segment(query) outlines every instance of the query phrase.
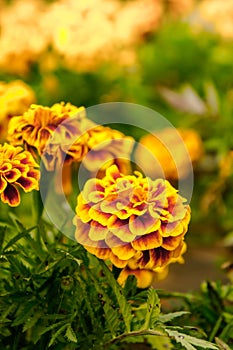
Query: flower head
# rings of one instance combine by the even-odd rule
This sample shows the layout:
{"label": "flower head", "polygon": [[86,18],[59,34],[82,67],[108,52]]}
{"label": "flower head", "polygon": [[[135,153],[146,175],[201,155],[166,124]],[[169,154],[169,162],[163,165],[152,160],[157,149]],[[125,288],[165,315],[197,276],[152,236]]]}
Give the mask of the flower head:
{"label": "flower head", "polygon": [[[8,135],[8,140],[14,145],[23,145],[30,151],[36,151],[40,157],[45,153],[48,155],[44,157],[46,167],[53,171],[54,162],[56,158],[59,158],[59,153],[67,153],[67,157],[75,157],[82,158],[82,141],[79,142],[75,145],[80,149],[69,149],[70,140],[81,135],[80,126],[85,115],[85,111],[83,107],[78,108],[69,103],[57,103],[50,107],[46,107],[38,105],[31,105],[28,111],[21,116],[17,116],[12,118],[9,124]],[[49,163],[52,162],[53,166]]]}
{"label": "flower head", "polygon": [[4,145],[0,145],[0,194],[2,202],[6,203],[11,206],[18,206],[20,203],[20,194],[17,188],[21,188],[25,192],[29,192],[33,190],[38,190],[39,172],[36,168],[38,167],[32,156],[29,152],[25,151],[20,147],[15,147],[6,143]]}
{"label": "flower head", "polygon": [[164,130],[155,132],[152,134],[148,134],[142,137],[136,151],[135,155],[137,162],[146,174],[154,178],[159,176],[161,178],[163,174],[167,179],[174,180],[187,177],[191,169],[189,164],[195,164],[201,157],[203,153],[203,145],[200,137],[195,130],[189,129],[181,129],[165,128]]}
{"label": "flower head", "polygon": [[85,167],[91,172],[95,172],[99,171],[98,177],[102,177],[106,169],[113,164],[116,164],[120,170],[122,172],[126,174],[130,169],[129,158],[130,160],[130,154],[133,148],[134,143],[134,139],[130,136],[126,136],[121,132],[102,125],[97,125],[87,131],[88,135],[87,143],[88,151],[82,162]]}
{"label": "flower head", "polygon": [[75,238],[80,243],[91,253],[102,259],[111,261],[116,267],[128,270],[147,270],[158,272],[167,267],[171,262],[179,261],[185,249],[184,236],[186,232],[190,218],[190,208],[185,201],[170,184],[167,180],[159,179],[153,181],[149,178],[143,178],[141,173],[137,172],[133,175],[122,175],[115,164],[107,169],[105,178],[99,179],[91,179],[87,181],[82,192],[77,199],[76,216],[73,221],[76,226]]}

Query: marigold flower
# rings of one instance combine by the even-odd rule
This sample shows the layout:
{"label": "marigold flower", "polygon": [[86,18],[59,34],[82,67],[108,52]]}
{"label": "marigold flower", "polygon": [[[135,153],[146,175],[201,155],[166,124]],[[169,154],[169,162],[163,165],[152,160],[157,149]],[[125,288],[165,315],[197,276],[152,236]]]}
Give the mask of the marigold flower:
{"label": "marigold flower", "polygon": [[143,178],[141,173],[137,172],[133,175],[122,175],[115,164],[106,170],[106,176],[102,179],[91,179],[87,181],[82,192],[77,198],[76,215],[73,222],[76,226],[75,239],[91,253],[104,260],[110,260],[115,267],[133,270],[148,270],[157,272],[166,267],[171,263],[179,260],[185,249],[184,236],[186,232],[190,218],[190,208],[185,201],[170,184],[167,180],[159,179],[153,181],[149,178]]}
{"label": "marigold flower", "polygon": [[91,172],[98,172],[98,177],[102,177],[105,173],[106,169],[113,164],[116,164],[121,172],[125,174],[129,172],[130,168],[130,164],[129,159],[135,142],[133,138],[129,136],[125,136],[124,134],[117,130],[112,129],[108,127],[100,125],[97,125],[87,131],[88,135],[87,145],[88,147],[88,152],[82,161],[83,165]]}
{"label": "marigold flower", "polygon": [[24,192],[29,192],[33,190],[38,190],[39,171],[34,168],[38,167],[30,152],[25,151],[20,147],[15,147],[6,143],[4,145],[0,145],[0,194],[2,202],[7,204],[13,207],[20,205],[20,194],[18,188],[24,189]]}
{"label": "marigold flower", "polygon": [[0,82],[0,139],[5,139],[6,135],[7,129],[8,124],[11,117],[17,115],[24,113],[29,107],[36,99],[35,95],[32,89],[26,84],[22,80],[17,80],[9,83],[4,82]]}
{"label": "marigold flower", "polygon": [[[167,179],[175,180],[187,177],[190,169],[188,162],[195,164],[201,157],[203,153],[203,145],[200,137],[195,130],[189,129],[181,129],[165,128],[164,130],[155,132],[152,134],[147,134],[140,139],[140,143],[135,152],[136,162],[147,175],[152,177],[156,177],[164,175]],[[162,169],[163,174],[160,173]]]}
{"label": "marigold flower", "polygon": [[203,24],[214,30],[218,33],[223,37],[229,39],[233,39],[233,20],[232,22],[233,14],[233,0],[229,0],[223,3],[221,0],[217,0],[213,1],[209,0],[202,0],[198,5],[198,12],[200,17],[198,25]]}
{"label": "marigold flower", "polygon": [[8,133],[8,139],[12,145],[23,145],[33,153],[35,149],[40,157],[44,154],[43,160],[48,170],[54,170],[55,162],[65,154],[70,159],[82,159],[84,150],[82,138],[75,144],[75,148],[70,146],[70,140],[82,135],[83,133],[84,126],[82,127],[85,116],[85,109],[82,107],[79,108],[69,103],[57,103],[50,107],[46,107],[38,105],[31,105],[28,111],[21,116],[17,116],[12,118],[9,124]]}

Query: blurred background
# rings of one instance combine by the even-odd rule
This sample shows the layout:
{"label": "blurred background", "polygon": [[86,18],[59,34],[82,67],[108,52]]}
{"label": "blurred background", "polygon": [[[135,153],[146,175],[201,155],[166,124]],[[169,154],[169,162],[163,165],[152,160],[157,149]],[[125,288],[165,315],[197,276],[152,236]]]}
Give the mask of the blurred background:
{"label": "blurred background", "polygon": [[[12,116],[22,114],[32,102],[49,106],[56,102],[65,101],[75,105],[88,107],[100,103],[121,101],[139,104],[156,110],[171,122],[179,131],[189,152],[194,168],[194,189],[191,203],[192,219],[187,237],[188,250],[185,256],[186,264],[172,266],[170,274],[166,280],[158,283],[158,287],[183,291],[197,288],[204,279],[226,279],[227,274],[232,276],[231,261],[233,245],[233,104],[233,0],[87,0],[83,1],[71,0],[0,0],[0,140],[4,142],[7,130],[7,123]],[[140,131],[130,129],[130,125],[123,133],[133,136],[138,141],[142,142]],[[175,183],[177,178],[168,168],[167,178]],[[161,150],[161,161],[167,165],[167,155]],[[156,154],[157,144],[149,140],[152,150]]]}

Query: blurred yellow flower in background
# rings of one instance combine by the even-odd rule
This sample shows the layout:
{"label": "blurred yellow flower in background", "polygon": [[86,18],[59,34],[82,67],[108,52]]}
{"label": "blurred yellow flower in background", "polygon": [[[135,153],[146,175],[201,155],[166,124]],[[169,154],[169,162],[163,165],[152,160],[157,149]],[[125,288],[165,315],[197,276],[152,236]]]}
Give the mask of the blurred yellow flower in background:
{"label": "blurred yellow flower in background", "polygon": [[190,215],[190,208],[185,201],[170,184],[167,180],[159,179],[153,181],[149,178],[143,178],[141,173],[137,172],[133,175],[122,175],[116,165],[111,165],[106,172],[106,176],[102,179],[93,178],[87,181],[82,192],[77,198],[76,215],[73,222],[76,226],[75,239],[91,253],[104,260],[110,260],[116,267],[134,271],[138,269],[164,273],[164,269],[172,262],[181,261],[181,257],[185,250],[184,236],[187,231]]}
{"label": "blurred yellow flower in background", "polygon": [[[5,71],[20,74],[27,74],[33,62],[38,62],[50,46],[55,56],[60,55],[65,65],[76,70],[88,70],[93,68],[102,61],[109,61],[112,55],[120,62],[127,62],[127,56],[133,57],[131,45],[136,42],[140,41],[144,34],[155,29],[158,25],[162,12],[161,2],[153,0],[137,0],[132,3],[125,3],[113,0],[92,0],[84,2],[80,2],[73,0],[66,1],[62,0],[51,3],[46,3],[39,0],[17,0],[2,7],[0,17],[1,34],[0,39],[0,65]],[[36,23],[30,19],[36,18]]]}
{"label": "blurred yellow flower in background", "polygon": [[29,192],[33,190],[38,190],[39,172],[36,168],[38,167],[32,156],[29,152],[25,151],[20,147],[15,147],[6,143],[3,145],[0,144],[0,191],[1,201],[13,207],[20,205],[20,194],[18,188],[24,189],[24,192]]}
{"label": "blurred yellow flower in background", "polygon": [[185,178],[188,174],[189,169],[188,162],[192,162],[194,164],[200,159],[203,153],[203,146],[201,138],[195,130],[189,129],[180,129],[166,128],[161,131],[157,131],[152,134],[148,134],[142,137],[135,152],[135,156],[136,162],[145,173],[153,178],[164,175],[168,179],[176,180],[180,178]]}
{"label": "blurred yellow flower in background", "polygon": [[223,2],[222,0],[204,0],[199,3],[198,8],[200,14],[203,19],[212,25],[213,29],[225,38],[229,39],[233,39],[233,0],[228,0]]}
{"label": "blurred yellow flower in background", "polygon": [[31,66],[31,64],[39,59],[41,53],[48,47],[49,41],[49,34],[46,29],[46,25],[43,21],[43,15],[46,11],[47,6],[45,2],[38,0],[16,0],[2,7],[0,13],[0,25],[1,29],[0,42],[0,67],[7,72],[14,73],[22,75],[27,74]]}
{"label": "blurred yellow flower in background", "polygon": [[36,101],[36,98],[33,90],[26,84],[20,80],[16,80],[8,83],[0,81],[0,140],[4,140],[7,135],[7,129],[9,121],[12,116],[18,115],[24,113],[28,109],[30,105]]}
{"label": "blurred yellow flower in background", "polygon": [[98,171],[98,177],[102,177],[106,169],[113,164],[116,164],[122,173],[126,174],[131,170],[130,163],[130,156],[135,142],[133,138],[129,136],[126,136],[121,132],[102,125],[97,125],[87,131],[88,135],[88,139],[87,144],[88,148],[88,152],[82,161],[82,163],[91,173],[92,171],[96,177]]}

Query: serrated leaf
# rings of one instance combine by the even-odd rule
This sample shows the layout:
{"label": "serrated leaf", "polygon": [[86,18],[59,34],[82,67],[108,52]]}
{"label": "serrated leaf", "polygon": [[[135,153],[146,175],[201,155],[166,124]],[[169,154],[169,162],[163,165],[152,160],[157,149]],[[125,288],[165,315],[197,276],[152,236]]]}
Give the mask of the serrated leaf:
{"label": "serrated leaf", "polygon": [[67,328],[65,335],[69,341],[77,343],[78,341],[75,333],[72,327],[71,326],[70,324]]}
{"label": "serrated leaf", "polygon": [[40,311],[35,312],[35,310],[33,314],[33,315],[27,318],[27,319],[23,327],[23,332],[27,331],[27,330],[32,328],[37,322],[41,317],[42,316],[42,312]]}
{"label": "serrated leaf", "polygon": [[207,349],[219,350],[217,346],[205,340],[201,339],[182,333],[169,329],[166,328],[165,330],[170,337],[175,339],[176,342],[181,344],[185,349],[190,350],[196,350],[195,346]]}
{"label": "serrated leaf", "polygon": [[171,321],[175,318],[183,316],[183,315],[190,314],[190,312],[186,311],[179,311],[177,312],[169,313],[162,315],[159,316],[159,321],[163,322],[161,323],[166,323]]}
{"label": "serrated leaf", "polygon": [[60,327],[58,326],[63,326],[67,327],[67,320],[63,320],[63,321],[58,322],[51,325],[47,327],[42,330],[41,329],[40,336],[54,329]]}
{"label": "serrated leaf", "polygon": [[137,287],[137,280],[135,276],[133,275],[129,275],[125,283],[124,287],[124,291],[125,295],[129,295],[127,294],[134,295],[136,293]]}
{"label": "serrated leaf", "polygon": [[152,288],[151,287],[148,291],[147,307],[144,324],[140,330],[153,328],[158,320],[160,313],[160,300],[157,293],[156,294],[156,290]]}
{"label": "serrated leaf", "polygon": [[113,337],[115,337],[118,329],[119,329],[120,323],[119,319],[119,315],[117,311],[117,310],[112,307],[107,303],[104,306],[105,318],[108,325],[108,327]]}
{"label": "serrated leaf", "polygon": [[17,311],[17,315],[13,323],[12,322],[12,326],[17,326],[21,324],[24,324],[30,315],[33,314],[33,309],[36,305],[36,301],[34,300],[21,304]]}
{"label": "serrated leaf", "polygon": [[66,329],[67,325],[66,323],[65,325],[58,329],[52,336],[50,341],[48,345],[48,347],[51,347],[54,343],[59,335]]}
{"label": "serrated leaf", "polygon": [[109,282],[113,289],[117,299],[120,309],[125,325],[126,331],[130,333],[131,328],[132,312],[131,306],[124,295],[123,290],[119,284],[117,283],[108,267],[107,268],[106,264],[101,261],[100,262],[101,266]]}
{"label": "serrated leaf", "polygon": [[0,319],[0,323],[2,323],[6,321],[7,317],[11,312],[13,309],[14,311],[15,306],[16,305],[12,304],[7,308],[6,309],[1,315]]}

